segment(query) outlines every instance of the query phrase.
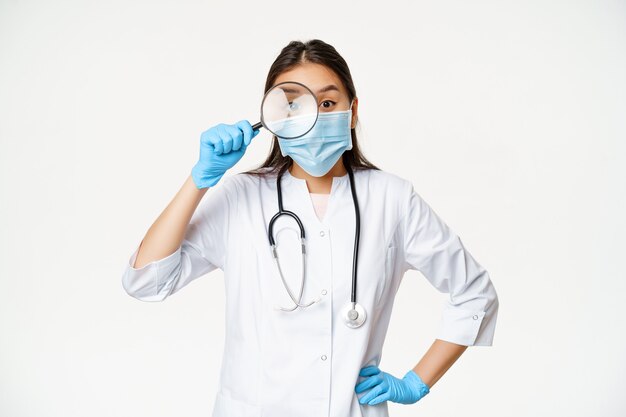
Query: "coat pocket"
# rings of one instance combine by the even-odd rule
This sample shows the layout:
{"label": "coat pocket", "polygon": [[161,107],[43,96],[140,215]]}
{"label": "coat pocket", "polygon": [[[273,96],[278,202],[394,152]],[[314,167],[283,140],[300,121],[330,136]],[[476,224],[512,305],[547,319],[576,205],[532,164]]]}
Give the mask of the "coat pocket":
{"label": "coat pocket", "polygon": [[380,288],[377,292],[375,307],[377,309],[381,308],[384,306],[386,299],[386,294],[391,285],[390,284],[393,279],[393,275],[395,270],[396,256],[396,246],[391,246],[386,249],[383,272],[381,279]]}

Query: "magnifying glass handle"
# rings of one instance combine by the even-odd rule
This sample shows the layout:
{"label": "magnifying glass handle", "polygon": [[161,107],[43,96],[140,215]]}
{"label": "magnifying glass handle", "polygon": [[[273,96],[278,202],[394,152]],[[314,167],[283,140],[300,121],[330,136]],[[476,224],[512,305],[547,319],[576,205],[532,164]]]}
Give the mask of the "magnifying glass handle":
{"label": "magnifying glass handle", "polygon": [[254,124],[252,127],[253,130],[257,130],[261,128],[263,126],[261,122],[257,122],[259,123]]}

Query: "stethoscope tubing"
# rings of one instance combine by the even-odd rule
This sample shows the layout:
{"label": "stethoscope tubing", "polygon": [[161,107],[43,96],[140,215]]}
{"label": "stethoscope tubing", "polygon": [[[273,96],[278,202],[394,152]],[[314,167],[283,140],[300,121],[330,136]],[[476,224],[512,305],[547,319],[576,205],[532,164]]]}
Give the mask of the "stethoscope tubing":
{"label": "stethoscope tubing", "polygon": [[353,304],[353,308],[356,301],[357,277],[358,256],[360,233],[360,213],[357,195],[355,190],[353,173],[351,168],[347,163],[346,165],[350,181],[350,185],[355,211],[355,240],[353,254],[353,269],[352,282],[351,301]]}
{"label": "stethoscope tubing", "polygon": [[[346,168],[349,178],[352,197],[355,209],[355,233],[353,257],[352,279],[351,300],[353,308],[356,304],[357,276],[358,255],[359,251],[360,231],[360,211],[354,181],[354,177],[353,172],[350,166],[346,164]],[[283,203],[281,181],[284,168],[278,175],[276,180],[278,205],[278,212],[271,218],[268,228],[268,239],[273,252],[273,257],[278,258],[275,249],[275,241],[273,233],[273,227],[276,220],[283,215],[287,215],[296,221],[300,230],[301,244],[303,257],[306,255],[305,240],[306,239],[304,226],[299,218],[294,212],[284,209]],[[294,299],[293,295],[290,290],[286,287],[289,294],[296,305],[294,309],[300,306],[304,306]],[[286,285],[282,276],[282,272],[278,266],[281,273],[281,278]],[[304,272],[304,259],[303,261],[303,274]],[[307,306],[312,304],[313,302],[306,305]],[[302,287],[305,285],[302,282]]]}

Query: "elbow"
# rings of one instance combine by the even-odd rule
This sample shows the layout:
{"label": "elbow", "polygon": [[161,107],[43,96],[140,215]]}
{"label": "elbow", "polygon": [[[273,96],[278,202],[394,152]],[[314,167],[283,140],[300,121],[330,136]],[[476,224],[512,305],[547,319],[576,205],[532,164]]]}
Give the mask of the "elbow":
{"label": "elbow", "polygon": [[472,345],[476,346],[493,346],[494,336],[495,336],[497,320],[499,308],[499,299],[497,293],[493,284],[490,284],[487,294],[487,301],[485,304],[485,314],[483,318],[475,341]]}
{"label": "elbow", "polygon": [[127,268],[122,277],[121,283],[124,290],[128,295],[138,300],[146,302],[160,302],[165,300],[170,294],[175,282],[177,282],[181,271],[179,267],[168,274],[170,275],[160,276],[156,269],[151,268],[146,268],[135,269],[131,267]]}
{"label": "elbow", "polygon": [[132,255],[125,267],[121,282],[126,293],[132,297],[141,301],[150,302],[159,302],[165,300],[170,294],[176,282],[178,282],[182,272],[181,263],[181,248],[179,247],[175,252],[162,259],[154,261],[140,267],[135,268],[133,265],[137,255],[137,251]]}
{"label": "elbow", "polygon": [[166,298],[168,294],[164,291],[155,291],[154,286],[143,286],[139,285],[135,282],[131,282],[127,279],[127,275],[125,274],[122,280],[122,286],[126,293],[130,296],[138,300],[146,302],[158,302],[162,301]]}

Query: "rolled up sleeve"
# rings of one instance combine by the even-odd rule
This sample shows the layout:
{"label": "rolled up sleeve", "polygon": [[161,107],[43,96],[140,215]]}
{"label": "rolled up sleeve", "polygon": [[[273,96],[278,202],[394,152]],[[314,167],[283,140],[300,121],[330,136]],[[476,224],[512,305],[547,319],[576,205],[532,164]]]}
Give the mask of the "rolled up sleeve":
{"label": "rolled up sleeve", "polygon": [[230,196],[229,185],[231,178],[227,177],[223,183],[211,189],[199,204],[191,218],[180,246],[171,254],[163,258],[149,263],[139,268],[133,267],[141,245],[138,245],[125,266],[122,276],[122,286],[129,295],[142,301],[152,302],[161,301],[180,290],[194,280],[218,268],[223,269],[226,251],[230,216]]}
{"label": "rolled up sleeve", "polygon": [[459,237],[415,191],[411,183],[405,214],[401,223],[404,234],[404,250],[405,268],[418,270],[440,292],[449,294],[449,298],[444,302],[437,338],[461,345],[470,346],[492,346],[495,330],[499,303],[496,291],[488,272],[476,261],[465,247]]}

